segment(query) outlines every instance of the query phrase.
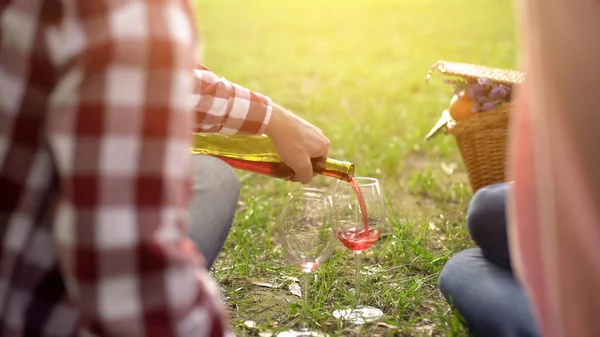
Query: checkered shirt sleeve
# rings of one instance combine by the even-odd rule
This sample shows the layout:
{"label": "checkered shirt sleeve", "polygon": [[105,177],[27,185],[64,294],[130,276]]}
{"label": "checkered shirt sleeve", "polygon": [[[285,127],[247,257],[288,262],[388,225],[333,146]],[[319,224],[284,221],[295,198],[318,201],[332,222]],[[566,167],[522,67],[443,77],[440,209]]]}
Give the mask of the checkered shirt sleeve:
{"label": "checkered shirt sleeve", "polygon": [[195,84],[193,100],[196,117],[196,132],[217,132],[223,134],[263,134],[269,122],[272,112],[273,105],[270,98],[259,93],[250,90],[240,85],[230,82],[224,78],[220,78],[203,66],[197,66],[195,73]]}
{"label": "checkered shirt sleeve", "polygon": [[[62,21],[45,31],[51,63],[61,74],[50,99],[46,122],[46,134],[60,180],[60,194],[53,228],[56,251],[70,299],[80,313],[83,329],[95,336],[222,336],[228,333],[215,284],[202,267],[202,259],[185,234],[188,218],[190,159],[188,151],[193,122],[189,109],[189,95],[194,89],[194,29],[190,6],[186,0],[104,0],[62,0]],[[214,98],[210,113],[229,115],[230,122],[223,122],[223,128],[254,130],[254,123],[239,122],[244,94],[230,96],[231,109],[216,110],[220,98]],[[210,101],[211,89],[207,90],[201,102]]]}

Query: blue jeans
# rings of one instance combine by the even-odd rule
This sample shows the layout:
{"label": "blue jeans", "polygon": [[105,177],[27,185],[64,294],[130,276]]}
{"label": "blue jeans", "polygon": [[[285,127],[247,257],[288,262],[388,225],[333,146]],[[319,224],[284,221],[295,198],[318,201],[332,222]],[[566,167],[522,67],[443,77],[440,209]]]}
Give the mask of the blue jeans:
{"label": "blue jeans", "polygon": [[229,165],[217,158],[203,155],[194,155],[193,197],[190,206],[190,228],[189,235],[196,244],[206,260],[206,267],[210,270],[221,249],[228,235],[235,215],[239,194],[239,185],[233,170]]}
{"label": "blue jeans", "polygon": [[478,190],[473,197],[469,206],[467,218],[467,227],[472,238],[478,247],[462,251],[450,258],[442,270],[439,281],[439,287],[445,298],[460,314],[464,319],[468,328],[475,336],[496,337],[535,337],[539,335],[529,301],[522,288],[512,273],[508,245],[506,221],[506,197],[509,184],[504,183],[490,186]]}

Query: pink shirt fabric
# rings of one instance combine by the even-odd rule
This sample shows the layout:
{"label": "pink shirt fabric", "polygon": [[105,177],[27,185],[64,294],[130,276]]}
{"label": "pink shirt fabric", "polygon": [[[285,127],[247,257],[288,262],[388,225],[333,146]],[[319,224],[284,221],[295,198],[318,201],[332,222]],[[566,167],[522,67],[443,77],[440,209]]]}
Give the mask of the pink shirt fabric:
{"label": "pink shirt fabric", "polygon": [[522,45],[521,66],[527,72],[526,83],[520,87],[511,127],[510,151],[511,155],[510,179],[515,182],[509,204],[509,232],[512,258],[517,275],[531,298],[543,336],[600,337],[600,0],[519,0]]}

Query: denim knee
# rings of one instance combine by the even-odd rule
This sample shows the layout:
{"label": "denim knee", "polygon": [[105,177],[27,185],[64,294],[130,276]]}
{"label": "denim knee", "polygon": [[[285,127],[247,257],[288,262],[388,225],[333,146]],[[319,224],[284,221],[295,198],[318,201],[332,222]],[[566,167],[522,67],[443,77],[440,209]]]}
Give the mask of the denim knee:
{"label": "denim knee", "polygon": [[470,248],[456,254],[449,259],[444,266],[440,274],[438,281],[438,287],[448,302],[452,303],[452,297],[460,297],[465,287],[465,282],[464,277],[470,275],[472,264],[471,260],[481,254],[479,248]]}
{"label": "denim knee", "polygon": [[473,240],[479,244],[479,241],[487,241],[487,237],[491,235],[497,235],[505,233],[506,221],[506,200],[508,188],[508,183],[502,183],[484,187],[478,190],[473,196],[468,208],[467,217],[467,228]]}
{"label": "denim knee", "polygon": [[236,205],[239,199],[240,189],[238,180],[231,166],[217,158],[202,156],[198,156],[194,170],[194,174],[193,178],[194,182],[193,191],[200,191],[204,194],[214,196],[216,200],[223,202],[225,206]]}
{"label": "denim knee", "polygon": [[438,286],[448,303],[461,315],[470,331],[476,336],[495,337],[538,337],[535,321],[528,299],[520,285],[510,270],[490,261],[484,254],[483,250],[479,248],[472,248],[461,251],[448,260],[439,277]]}

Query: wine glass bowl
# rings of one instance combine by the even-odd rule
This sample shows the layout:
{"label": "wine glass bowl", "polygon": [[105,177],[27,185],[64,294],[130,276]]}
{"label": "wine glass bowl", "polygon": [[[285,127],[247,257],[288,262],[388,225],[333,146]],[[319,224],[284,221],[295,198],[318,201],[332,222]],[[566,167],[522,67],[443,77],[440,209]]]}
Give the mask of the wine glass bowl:
{"label": "wine glass bowl", "polygon": [[333,313],[334,317],[344,319],[356,324],[363,324],[377,319],[383,316],[383,312],[378,308],[360,305],[360,288],[361,256],[363,251],[369,248],[378,241],[386,224],[384,200],[378,179],[367,177],[356,177],[349,183],[341,182],[337,184],[333,199],[335,221],[334,222],[334,231],[338,240],[346,247],[354,252],[355,258],[355,304],[353,308],[337,310]]}
{"label": "wine glass bowl", "polygon": [[[331,254],[332,248],[335,244],[335,238],[331,234],[331,228],[325,228],[325,225],[312,219],[303,218],[298,221],[291,227],[281,233],[282,237],[288,238],[280,240],[285,254],[288,260],[303,271],[308,272],[317,268],[327,260]],[[333,239],[329,239],[330,235]]]}
{"label": "wine glass bowl", "polygon": [[315,269],[326,261],[331,255],[335,247],[336,239],[332,231],[332,222],[333,218],[331,197],[324,192],[313,188],[304,188],[297,191],[290,192],[287,203],[281,215],[279,223],[276,229],[276,239],[282,245],[283,251],[290,263],[307,272]]}
{"label": "wine glass bowl", "polygon": [[323,333],[309,328],[306,319],[306,311],[308,303],[309,281],[310,273],[321,265],[330,257],[334,250],[337,242],[332,226],[334,217],[332,199],[330,195],[324,191],[313,188],[304,188],[290,192],[286,204],[275,228],[275,238],[282,247],[285,255],[289,262],[300,269],[304,275],[303,304],[302,320],[298,327],[281,333],[277,336],[327,336]]}
{"label": "wine glass bowl", "polygon": [[[378,180],[374,178],[364,177],[356,177],[354,180],[356,186],[343,182],[338,183],[333,197],[333,201],[336,220],[334,226],[334,230],[339,241],[346,247],[354,251],[362,251],[372,246],[379,238],[385,223],[384,203]],[[357,196],[357,186],[360,192]],[[364,204],[361,208],[361,198]],[[366,208],[364,214],[362,208]]]}

